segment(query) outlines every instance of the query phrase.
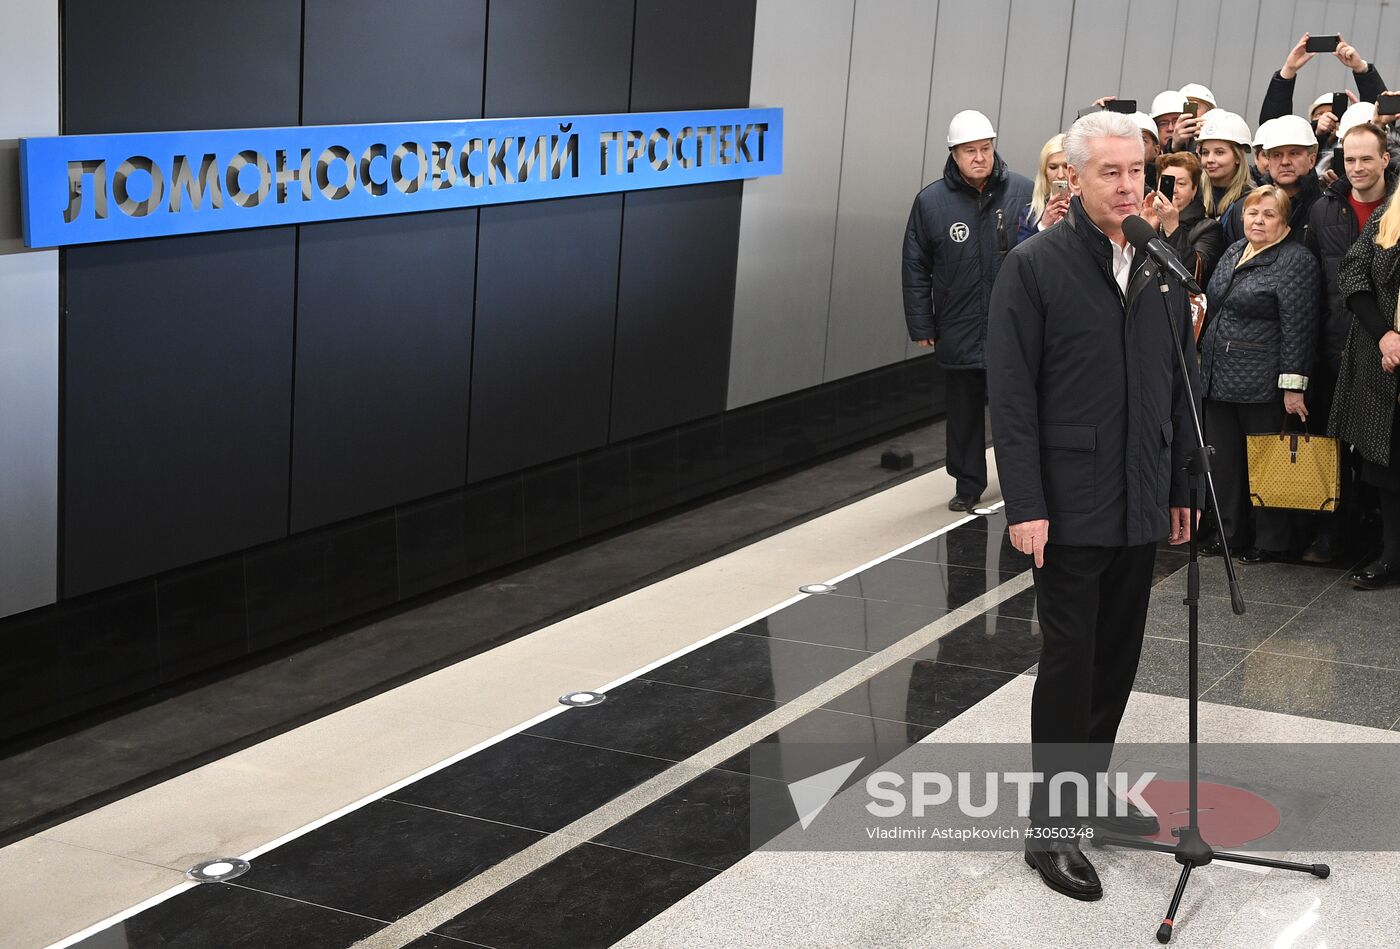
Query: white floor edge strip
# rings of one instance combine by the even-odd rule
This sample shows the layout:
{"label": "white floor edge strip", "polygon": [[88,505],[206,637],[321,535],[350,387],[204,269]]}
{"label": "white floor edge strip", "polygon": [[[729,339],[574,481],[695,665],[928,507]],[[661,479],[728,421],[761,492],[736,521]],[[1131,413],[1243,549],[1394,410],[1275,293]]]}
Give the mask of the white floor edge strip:
{"label": "white floor edge strip", "polygon": [[[569,709],[562,705],[503,731],[489,739],[451,756],[241,855],[242,860],[251,860],[368,805]],[[800,593],[595,689],[606,692],[815,594]],[[110,927],[157,905],[199,884],[185,881],[132,907],[110,916],[50,945],[46,949],[66,949]],[[822,582],[833,585],[977,519],[979,515],[969,514],[861,565]],[[1004,502],[996,501],[977,510],[999,511]]]}

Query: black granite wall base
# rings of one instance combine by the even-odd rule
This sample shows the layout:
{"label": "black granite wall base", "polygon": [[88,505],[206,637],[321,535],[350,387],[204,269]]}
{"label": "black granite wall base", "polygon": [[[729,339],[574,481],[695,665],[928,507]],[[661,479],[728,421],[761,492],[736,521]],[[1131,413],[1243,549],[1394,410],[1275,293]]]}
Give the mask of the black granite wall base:
{"label": "black granite wall base", "polygon": [[776,472],[940,414],[943,410],[942,370],[925,357],[755,405],[716,415],[569,458],[81,597],[0,621],[0,739],[8,739],[380,610],[399,602]]}

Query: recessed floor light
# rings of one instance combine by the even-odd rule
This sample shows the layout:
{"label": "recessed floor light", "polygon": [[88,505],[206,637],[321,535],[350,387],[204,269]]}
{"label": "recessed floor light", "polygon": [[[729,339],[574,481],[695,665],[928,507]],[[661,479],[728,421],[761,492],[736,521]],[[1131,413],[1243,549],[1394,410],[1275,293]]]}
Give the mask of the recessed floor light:
{"label": "recessed floor light", "polygon": [[602,693],[589,691],[577,691],[568,693],[560,697],[559,702],[564,705],[575,707],[585,707],[600,704],[606,699],[606,695]]}
{"label": "recessed floor light", "polygon": [[186,871],[187,879],[198,882],[220,882],[230,880],[245,874],[250,868],[250,864],[246,861],[238,858],[216,858],[199,863]]}
{"label": "recessed floor light", "polygon": [[819,583],[806,585],[799,587],[800,592],[808,594],[827,594],[835,592],[836,588],[834,584]]}

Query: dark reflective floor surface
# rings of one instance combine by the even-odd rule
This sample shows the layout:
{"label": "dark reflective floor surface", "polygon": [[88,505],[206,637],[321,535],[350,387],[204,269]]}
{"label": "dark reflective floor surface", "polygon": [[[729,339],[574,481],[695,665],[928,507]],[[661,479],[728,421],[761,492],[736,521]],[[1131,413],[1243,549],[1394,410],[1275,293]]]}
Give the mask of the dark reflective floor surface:
{"label": "dark reflective floor surface", "polygon": [[[969,522],[838,583],[836,593],[806,598],[613,689],[599,707],[570,709],[255,859],[252,871],[230,884],[200,884],[79,944],[86,947],[345,947],[375,932],[508,857],[1028,569],[1028,562],[1010,547],[1002,515]],[[753,794],[754,783],[788,779],[771,755],[743,751],[411,943],[420,949],[473,945],[494,949],[609,946],[762,844],[749,838],[752,806],[774,807],[779,821],[796,822],[782,795]],[[1250,612],[1232,617],[1218,564],[1204,565],[1200,665],[1203,700],[1391,729],[1400,724],[1400,589],[1359,594],[1343,582],[1345,571],[1286,564],[1240,568]],[[870,750],[864,768],[873,768],[968,709],[1018,675],[1032,671],[1041,650],[1033,590],[1026,589],[758,742],[760,747],[858,743]],[[1169,695],[1186,695],[1183,550],[1160,549],[1137,690]]]}

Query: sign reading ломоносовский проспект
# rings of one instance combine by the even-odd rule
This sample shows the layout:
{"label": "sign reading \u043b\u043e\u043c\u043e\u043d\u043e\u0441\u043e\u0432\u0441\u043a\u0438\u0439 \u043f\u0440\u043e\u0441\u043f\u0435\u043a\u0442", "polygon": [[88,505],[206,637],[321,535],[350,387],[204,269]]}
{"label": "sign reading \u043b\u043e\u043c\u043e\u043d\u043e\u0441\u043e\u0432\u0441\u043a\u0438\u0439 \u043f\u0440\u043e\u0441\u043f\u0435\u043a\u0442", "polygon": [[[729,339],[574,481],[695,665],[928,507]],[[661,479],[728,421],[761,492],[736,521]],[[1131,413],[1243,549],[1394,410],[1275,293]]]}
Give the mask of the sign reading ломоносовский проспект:
{"label": "sign reading \u043b\u043e\u043c\u043e\u043d\u043e\u0441\u043e\u0432\u0441\u043a\u0438\u0439 \u043f\u0440\u043e\u0441\u043f\u0435\u043a\u0442", "polygon": [[228,130],[85,135],[22,139],[20,145],[22,207],[25,243],[31,247],[46,247],[436,210],[743,179],[782,173],[782,109],[723,110]]}

